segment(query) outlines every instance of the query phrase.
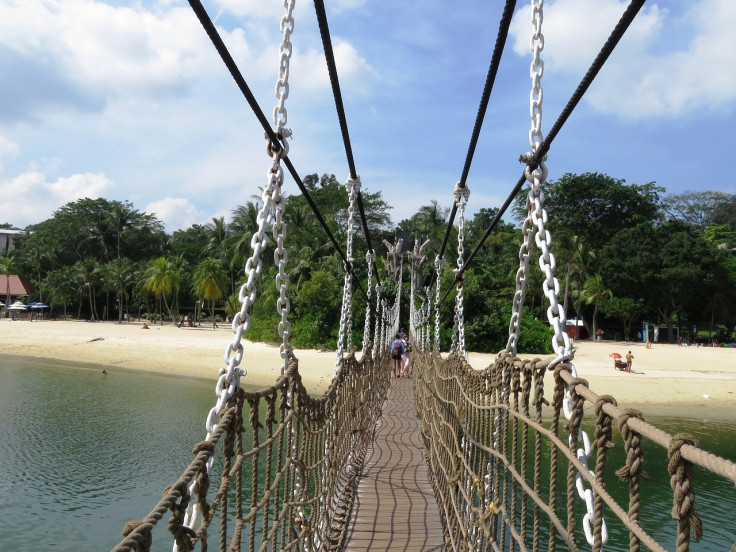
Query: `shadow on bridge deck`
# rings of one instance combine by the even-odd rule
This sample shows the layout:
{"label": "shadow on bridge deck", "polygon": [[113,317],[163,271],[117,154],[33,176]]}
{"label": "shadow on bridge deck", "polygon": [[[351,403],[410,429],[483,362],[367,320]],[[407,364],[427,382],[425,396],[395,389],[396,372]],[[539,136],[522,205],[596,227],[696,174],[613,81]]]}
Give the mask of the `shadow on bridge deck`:
{"label": "shadow on bridge deck", "polygon": [[443,538],[442,527],[436,503],[428,477],[426,465],[422,450],[419,422],[414,414],[414,398],[411,379],[401,378],[393,380],[373,442],[367,453],[364,467],[360,475],[345,547],[346,551],[397,550],[410,552],[427,551],[438,552],[443,550]]}

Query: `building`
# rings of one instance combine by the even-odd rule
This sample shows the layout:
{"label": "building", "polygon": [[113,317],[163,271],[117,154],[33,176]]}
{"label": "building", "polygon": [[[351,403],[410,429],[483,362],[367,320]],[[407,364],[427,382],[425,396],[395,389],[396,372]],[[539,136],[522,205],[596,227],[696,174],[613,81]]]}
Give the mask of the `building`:
{"label": "building", "polygon": [[15,248],[15,240],[20,236],[26,235],[30,233],[25,230],[14,228],[6,229],[8,228],[0,228],[0,256],[5,256],[12,250]]}
{"label": "building", "polygon": [[35,286],[28,280],[21,276],[13,274],[0,274],[0,298],[2,298],[2,304],[9,305],[20,297],[27,297],[36,291]]}

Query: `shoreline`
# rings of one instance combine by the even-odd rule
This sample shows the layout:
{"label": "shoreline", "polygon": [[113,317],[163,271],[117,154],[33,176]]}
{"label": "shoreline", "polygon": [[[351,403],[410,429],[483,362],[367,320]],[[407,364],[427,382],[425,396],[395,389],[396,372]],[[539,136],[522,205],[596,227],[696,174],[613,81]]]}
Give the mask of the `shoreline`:
{"label": "shoreline", "polygon": [[[587,380],[591,390],[600,395],[613,395],[621,408],[637,408],[647,415],[736,421],[736,348],[686,347],[657,343],[647,350],[643,343],[602,341],[596,342],[576,342],[575,366],[579,376]],[[11,321],[3,318],[0,322],[0,355],[30,357],[106,367],[149,372],[216,382],[220,366],[224,366],[224,351],[233,337],[229,324],[214,329],[210,326],[179,328],[170,324],[144,326],[140,321],[134,323],[66,321]],[[264,387],[272,384],[280,375],[281,363],[279,347],[242,340],[245,350],[241,367],[248,372],[241,382],[248,387]],[[304,384],[312,394],[321,394],[328,388],[334,373],[335,351],[296,350]],[[630,349],[634,357],[633,374],[615,370],[609,354],[615,352],[625,355]],[[475,369],[483,369],[494,361],[495,354],[468,353],[468,361]],[[544,387],[550,391],[554,376],[548,371]],[[520,355],[526,359],[539,355]]]}

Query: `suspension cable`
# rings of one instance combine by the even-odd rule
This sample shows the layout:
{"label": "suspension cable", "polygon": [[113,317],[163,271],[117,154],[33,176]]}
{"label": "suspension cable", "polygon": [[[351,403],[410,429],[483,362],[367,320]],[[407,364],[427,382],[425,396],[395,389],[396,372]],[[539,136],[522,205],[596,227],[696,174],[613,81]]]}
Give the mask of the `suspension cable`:
{"label": "suspension cable", "polygon": [[[525,170],[531,171],[535,170],[550,148],[552,143],[595,78],[621,39],[643,5],[646,0],[632,0],[614,29],[589,68],[551,129],[535,154],[528,157],[524,156],[520,157],[520,161],[526,161]],[[457,273],[452,285],[457,283],[462,277],[466,269],[497,225],[513,200],[526,182],[526,176],[523,171],[521,176],[504,203],[465,262],[463,266]],[[451,286],[443,297],[441,303],[445,300],[452,288]]]}
{"label": "suspension cable", "polygon": [[[245,97],[248,103],[269,139],[272,149],[277,150],[283,149],[281,138],[274,131],[233,59],[209,16],[199,0],[189,0],[189,3],[226,66],[241,92]],[[282,161],[289,171],[313,212],[349,271],[353,268],[316,205],[307,190],[288,156],[283,156]],[[367,294],[358,280],[356,286],[367,300]]]}
{"label": "suspension cable", "polygon": [[[484,87],[476,117],[461,177],[457,185],[461,188],[465,187],[480,133],[503,52],[516,3],[516,0],[507,0],[499,25],[499,29]],[[457,203],[454,202],[439,254],[442,258],[448,241],[457,211]]]}
{"label": "suspension cable", "polygon": [[[349,134],[347,122],[332,45],[330,33],[323,0],[314,0],[314,4],[318,22],[329,75],[347,159],[350,176],[353,180],[358,179]],[[369,252],[375,252],[372,245],[370,232],[367,223],[361,190],[357,194],[357,200],[363,228]],[[377,283],[380,284],[380,278],[374,256],[372,261]]]}

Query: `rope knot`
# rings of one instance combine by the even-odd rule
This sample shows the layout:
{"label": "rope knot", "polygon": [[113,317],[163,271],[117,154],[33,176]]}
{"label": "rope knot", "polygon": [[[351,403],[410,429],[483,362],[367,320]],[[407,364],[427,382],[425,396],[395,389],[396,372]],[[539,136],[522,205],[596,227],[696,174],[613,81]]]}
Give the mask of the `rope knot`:
{"label": "rope knot", "polygon": [[127,537],[130,535],[140,527],[143,528],[130,538],[136,540],[136,550],[143,552],[148,552],[152,545],[152,531],[153,525],[139,520],[127,522],[122,531],[122,536]]}
{"label": "rope knot", "polygon": [[702,538],[703,530],[699,514],[694,510],[695,494],[692,482],[694,477],[693,464],[682,457],[681,450],[682,446],[686,445],[697,446],[698,442],[692,435],[681,433],[674,436],[668,450],[669,463],[668,468],[671,477],[670,483],[674,492],[673,499],[672,518],[693,529],[693,537],[697,542]]}
{"label": "rope knot", "polygon": [[626,409],[617,421],[624,440],[624,444],[627,456],[625,465],[615,472],[621,480],[631,482],[635,480],[640,476],[648,480],[650,478],[643,469],[644,459],[644,454],[641,448],[641,436],[630,428],[628,423],[629,419],[634,418],[644,421],[643,413],[635,409]]}
{"label": "rope knot", "polygon": [[215,451],[215,445],[210,441],[203,440],[195,444],[192,451],[192,455],[196,457],[200,452],[207,452],[211,454]]}

